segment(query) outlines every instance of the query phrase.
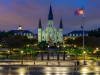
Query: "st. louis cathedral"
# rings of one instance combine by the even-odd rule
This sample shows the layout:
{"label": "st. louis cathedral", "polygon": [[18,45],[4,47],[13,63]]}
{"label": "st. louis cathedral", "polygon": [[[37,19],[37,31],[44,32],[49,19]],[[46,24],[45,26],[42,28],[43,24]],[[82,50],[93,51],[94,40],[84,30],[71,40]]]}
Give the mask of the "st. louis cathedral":
{"label": "st. louis cathedral", "polygon": [[63,28],[62,19],[61,19],[59,28],[57,31],[56,27],[54,27],[53,17],[52,8],[50,4],[50,8],[48,16],[48,22],[47,27],[44,28],[44,30],[42,29],[41,20],[39,20],[38,33],[38,42],[44,41],[49,42],[58,43],[56,42],[63,43]]}

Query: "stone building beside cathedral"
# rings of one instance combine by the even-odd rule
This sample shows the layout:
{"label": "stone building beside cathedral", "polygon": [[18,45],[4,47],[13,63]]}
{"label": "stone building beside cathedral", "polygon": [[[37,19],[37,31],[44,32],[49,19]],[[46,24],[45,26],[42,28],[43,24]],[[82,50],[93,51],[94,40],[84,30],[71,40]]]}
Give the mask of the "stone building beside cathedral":
{"label": "stone building beside cathedral", "polygon": [[48,16],[48,20],[47,27],[46,26],[43,30],[42,27],[41,20],[39,20],[38,33],[38,42],[44,41],[49,42],[58,43],[56,42],[63,43],[63,28],[62,19],[61,19],[59,27],[59,29],[57,29],[54,25],[53,17],[52,8],[50,4],[50,8]]}

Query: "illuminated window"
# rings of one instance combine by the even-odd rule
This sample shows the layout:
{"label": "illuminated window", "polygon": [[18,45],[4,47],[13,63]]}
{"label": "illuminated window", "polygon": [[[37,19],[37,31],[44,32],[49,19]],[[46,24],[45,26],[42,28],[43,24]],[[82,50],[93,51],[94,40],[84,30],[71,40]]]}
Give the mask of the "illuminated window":
{"label": "illuminated window", "polygon": [[69,35],[72,36],[72,34]]}
{"label": "illuminated window", "polygon": [[22,33],[19,34],[22,35]]}
{"label": "illuminated window", "polygon": [[75,36],[75,34],[72,35]]}
{"label": "illuminated window", "polygon": [[75,35],[78,36],[78,34]]}
{"label": "illuminated window", "polygon": [[16,32],[15,35],[17,35]]}
{"label": "illuminated window", "polygon": [[25,37],[25,32],[24,35]]}
{"label": "illuminated window", "polygon": [[27,35],[28,37],[28,32]]}
{"label": "illuminated window", "polygon": [[30,35],[31,37],[31,32]]}
{"label": "illuminated window", "polygon": [[88,36],[88,34],[85,35]]}
{"label": "illuminated window", "polygon": [[43,38],[44,40],[44,35]]}

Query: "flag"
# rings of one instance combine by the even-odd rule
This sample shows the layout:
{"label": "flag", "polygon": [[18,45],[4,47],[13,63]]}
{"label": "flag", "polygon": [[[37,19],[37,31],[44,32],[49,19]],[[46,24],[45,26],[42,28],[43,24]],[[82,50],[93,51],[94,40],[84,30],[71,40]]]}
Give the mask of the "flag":
{"label": "flag", "polygon": [[75,12],[75,15],[79,15],[84,14],[83,9],[84,8],[80,8],[80,9],[75,10],[74,14]]}

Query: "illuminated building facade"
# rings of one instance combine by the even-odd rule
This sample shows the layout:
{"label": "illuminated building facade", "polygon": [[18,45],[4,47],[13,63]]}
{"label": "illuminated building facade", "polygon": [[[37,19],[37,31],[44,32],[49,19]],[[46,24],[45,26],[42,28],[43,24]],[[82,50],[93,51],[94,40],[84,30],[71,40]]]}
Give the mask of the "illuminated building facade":
{"label": "illuminated building facade", "polygon": [[39,20],[38,33],[38,42],[44,41],[49,42],[58,43],[56,42],[63,43],[63,28],[62,19],[61,19],[59,28],[57,31],[56,27],[54,27],[53,17],[52,8],[50,4],[50,8],[48,18],[48,22],[47,27],[44,28],[44,30],[42,29],[41,20]]}

